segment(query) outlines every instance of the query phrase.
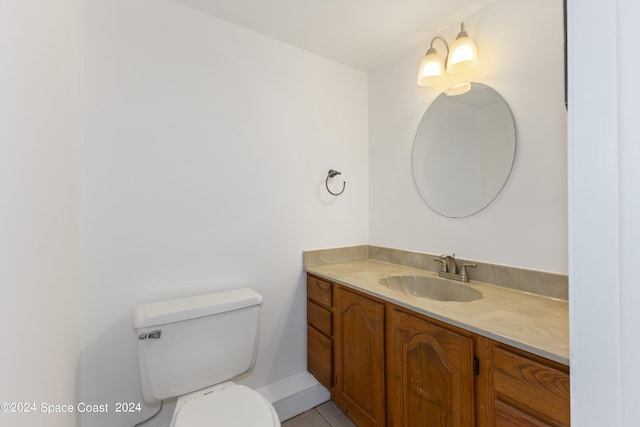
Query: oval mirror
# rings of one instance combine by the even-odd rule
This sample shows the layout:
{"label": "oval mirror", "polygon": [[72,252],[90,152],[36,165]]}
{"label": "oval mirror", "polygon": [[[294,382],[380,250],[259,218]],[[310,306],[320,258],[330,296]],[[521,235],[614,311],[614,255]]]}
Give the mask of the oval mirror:
{"label": "oval mirror", "polygon": [[449,217],[467,217],[480,211],[490,204],[500,192],[508,178],[514,161],[516,140],[514,119],[509,106],[499,93],[489,86],[478,83],[471,83],[470,91],[452,97],[442,92],[427,109],[418,127],[415,137],[412,158],[414,179],[420,194],[429,207],[439,214]]}

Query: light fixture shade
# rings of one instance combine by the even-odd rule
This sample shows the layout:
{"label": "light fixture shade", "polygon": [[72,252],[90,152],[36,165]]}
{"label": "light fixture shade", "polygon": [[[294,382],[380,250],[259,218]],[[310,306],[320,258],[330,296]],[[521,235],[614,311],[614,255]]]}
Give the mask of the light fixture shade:
{"label": "light fixture shade", "polygon": [[469,71],[478,65],[478,59],[477,50],[474,43],[464,30],[463,26],[456,39],[451,47],[447,63],[447,71],[452,74],[457,74]]}
{"label": "light fixture shade", "polygon": [[417,85],[425,87],[430,87],[439,83],[445,72],[444,60],[439,56],[434,48],[430,48],[420,64],[419,67],[417,79]]}

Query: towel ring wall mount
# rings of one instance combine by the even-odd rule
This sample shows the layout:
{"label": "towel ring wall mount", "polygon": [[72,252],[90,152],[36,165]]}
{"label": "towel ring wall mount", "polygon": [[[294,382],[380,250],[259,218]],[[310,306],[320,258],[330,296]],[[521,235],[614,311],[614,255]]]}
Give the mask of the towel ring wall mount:
{"label": "towel ring wall mount", "polygon": [[325,184],[326,188],[329,193],[335,196],[337,196],[341,195],[344,191],[346,186],[346,182],[344,180],[343,183],[342,190],[339,192],[334,192],[329,188],[329,184],[328,183],[330,178],[333,178],[338,175],[341,175],[341,172],[337,171],[331,168],[328,172],[327,179],[326,177]]}

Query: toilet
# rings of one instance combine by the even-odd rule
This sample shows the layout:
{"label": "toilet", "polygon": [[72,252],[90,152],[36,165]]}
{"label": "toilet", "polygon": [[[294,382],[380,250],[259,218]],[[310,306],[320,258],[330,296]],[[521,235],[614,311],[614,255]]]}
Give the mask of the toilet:
{"label": "toilet", "polygon": [[252,369],[256,357],[259,332],[259,318],[262,296],[249,288],[244,288],[145,304],[136,307],[133,322],[138,338],[138,360],[140,388],[143,399],[149,403],[177,397],[170,427],[201,427],[210,426],[239,427],[277,427],[281,426],[277,413],[269,401],[259,393],[245,386],[234,383],[231,379]]}

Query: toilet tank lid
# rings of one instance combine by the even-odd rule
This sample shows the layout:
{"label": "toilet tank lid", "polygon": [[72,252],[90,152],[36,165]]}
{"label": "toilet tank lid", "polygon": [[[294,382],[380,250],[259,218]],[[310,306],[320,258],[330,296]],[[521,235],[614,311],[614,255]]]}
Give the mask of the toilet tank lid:
{"label": "toilet tank lid", "polygon": [[133,323],[136,329],[151,327],[230,311],[261,304],[263,296],[248,288],[242,288],[201,295],[192,296],[139,305],[135,309]]}

